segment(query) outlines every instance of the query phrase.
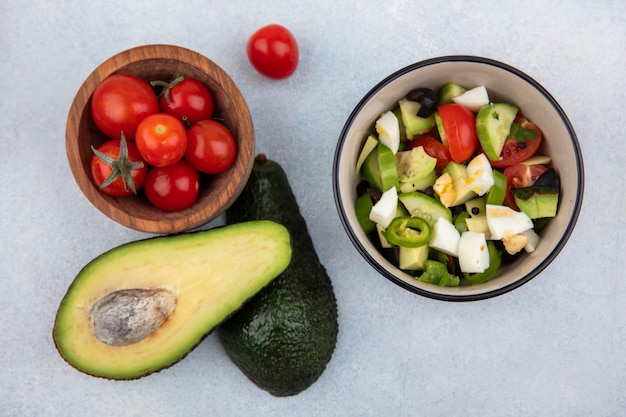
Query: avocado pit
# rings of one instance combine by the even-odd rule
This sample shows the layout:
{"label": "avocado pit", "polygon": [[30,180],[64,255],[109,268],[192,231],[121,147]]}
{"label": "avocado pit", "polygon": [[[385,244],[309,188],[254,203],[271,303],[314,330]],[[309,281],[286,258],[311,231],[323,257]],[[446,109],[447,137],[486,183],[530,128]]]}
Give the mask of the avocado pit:
{"label": "avocado pit", "polygon": [[177,297],[173,292],[162,288],[135,288],[114,291],[100,298],[93,306],[90,311],[90,316],[96,338],[103,343],[114,346],[127,346],[141,341],[157,331],[175,310],[177,303]]}

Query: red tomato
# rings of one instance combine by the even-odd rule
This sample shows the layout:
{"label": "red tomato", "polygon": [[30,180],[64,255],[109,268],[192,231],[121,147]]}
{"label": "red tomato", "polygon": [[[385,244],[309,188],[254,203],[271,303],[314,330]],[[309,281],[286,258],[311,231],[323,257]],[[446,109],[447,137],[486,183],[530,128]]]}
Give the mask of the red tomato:
{"label": "red tomato", "polygon": [[422,135],[417,138],[410,141],[410,147],[413,148],[421,146],[425,149],[424,150],[428,155],[437,159],[437,163],[436,165],[437,169],[442,170],[444,169],[446,165],[450,162],[451,156],[448,148],[439,141],[431,136],[427,135]]}
{"label": "red tomato", "polygon": [[171,115],[163,113],[158,113],[149,116],[142,120],[137,129],[136,137],[135,141],[138,149],[145,161],[154,166],[160,167],[172,164],[178,162],[184,155],[187,144],[187,136],[185,127],[182,122],[175,117]]}
{"label": "red tomato", "polygon": [[97,127],[107,136],[114,139],[119,139],[123,131],[127,140],[134,139],[137,126],[147,116],[158,112],[158,100],[150,85],[145,81],[133,75],[121,74],[114,74],[102,81],[94,91],[91,106],[92,117]]}
{"label": "red tomato", "polygon": [[439,106],[438,111],[443,127],[445,134],[442,138],[443,143],[448,146],[452,160],[455,162],[460,163],[467,161],[475,152],[478,144],[478,138],[476,132],[475,116],[470,110],[460,105],[452,103]]}
{"label": "red tomato", "polygon": [[159,98],[159,107],[161,112],[170,114],[176,117],[180,120],[190,125],[201,120],[209,119],[212,115],[214,107],[213,97],[205,85],[201,82],[192,78],[179,77],[170,83],[153,82],[152,85],[163,85],[164,89]]}
{"label": "red tomato", "polygon": [[506,168],[503,172],[507,180],[507,187],[504,204],[516,210],[519,210],[515,202],[513,194],[511,190],[513,188],[521,188],[528,187],[534,184],[535,182],[547,169],[544,165],[536,164],[532,165],[528,165],[521,163],[516,163]]}
{"label": "red tomato", "polygon": [[542,132],[537,125],[529,121],[525,116],[518,114],[513,124],[518,124],[521,128],[535,131],[535,138],[524,138],[523,135],[527,132],[517,130],[516,137],[506,139],[500,155],[501,159],[497,161],[491,161],[491,165],[496,168],[505,168],[517,163],[525,161],[535,154],[541,143],[542,139]]}
{"label": "red tomato", "polygon": [[229,168],[233,163],[237,154],[237,145],[235,140],[230,131],[222,124],[213,120],[205,120],[199,122],[190,128],[187,133],[188,139],[187,149],[185,155],[185,159],[196,169],[201,172],[209,174],[217,174],[222,172]]}
{"label": "red tomato", "polygon": [[91,170],[93,179],[97,186],[105,193],[114,197],[123,197],[133,194],[143,186],[146,177],[147,167],[134,143],[118,139],[111,139],[98,147],[93,156],[91,162]]}
{"label": "red tomato", "polygon": [[197,200],[199,189],[199,176],[196,170],[183,160],[174,164],[161,167],[152,168],[147,175],[144,188],[146,196],[153,205],[163,210],[172,212],[182,210],[189,207]]}
{"label": "red tomato", "polygon": [[247,55],[253,67],[259,72],[265,76],[275,79],[283,79],[288,77],[294,73],[298,65],[299,57],[299,51],[296,39],[288,29],[278,24],[271,24],[258,29],[249,39],[247,45]]}

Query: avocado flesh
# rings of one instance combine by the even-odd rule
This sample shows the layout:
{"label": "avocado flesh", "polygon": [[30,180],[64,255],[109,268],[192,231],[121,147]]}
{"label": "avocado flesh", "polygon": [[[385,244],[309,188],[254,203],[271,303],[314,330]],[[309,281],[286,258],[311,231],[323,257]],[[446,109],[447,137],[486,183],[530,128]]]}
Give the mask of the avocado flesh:
{"label": "avocado flesh", "polygon": [[556,216],[559,196],[559,190],[558,186],[544,185],[534,185],[529,187],[512,189],[516,203],[520,210],[524,212],[530,219],[549,218]]}
{"label": "avocado flesh", "polygon": [[435,125],[435,119],[433,115],[426,117],[416,116],[420,108],[420,103],[401,98],[399,105],[402,121],[405,128],[407,139],[412,139],[432,129]]}
{"label": "avocado flesh", "polygon": [[[267,221],[260,221],[171,236],[159,237],[129,243],[113,249],[95,258],[81,270],[69,288],[58,309],[53,331],[53,338],[58,351],[69,364],[85,374],[111,379],[135,379],[170,366],[181,359],[218,325],[279,274],[290,263],[291,251],[290,235],[283,226]],[[113,342],[95,333],[94,319],[107,317],[101,305],[113,294],[136,295],[151,306],[176,303],[163,322],[143,334],[141,329],[135,329],[141,339],[137,341],[126,338],[127,328],[112,336]],[[149,300],[155,294],[165,295],[165,302]],[[127,327],[131,325],[131,319],[118,318]],[[125,307],[124,301],[115,301],[122,311]],[[104,330],[116,330],[115,325],[107,325]]]}
{"label": "avocado flesh", "polygon": [[338,310],[331,280],[319,259],[285,172],[278,163],[259,155],[256,160],[248,183],[237,200],[227,211],[227,223],[234,223],[259,219],[267,219],[283,224],[291,232],[293,244],[292,262],[281,274],[231,317],[219,326],[217,331],[222,345],[234,364],[258,387],[278,397],[296,395],[310,386],[321,376],[332,356],[336,345],[338,330]]}

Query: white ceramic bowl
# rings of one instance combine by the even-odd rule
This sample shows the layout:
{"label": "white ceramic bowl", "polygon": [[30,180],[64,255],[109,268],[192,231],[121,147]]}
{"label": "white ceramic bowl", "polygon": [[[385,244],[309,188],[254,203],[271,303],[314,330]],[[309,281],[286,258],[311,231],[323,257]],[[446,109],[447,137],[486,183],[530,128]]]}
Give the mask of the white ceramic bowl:
{"label": "white ceramic bowl", "polygon": [[[573,230],[581,209],[584,189],[584,171],[581,150],[574,130],[565,113],[551,94],[536,81],[519,70],[506,64],[482,57],[466,56],[444,56],[419,62],[404,68],[388,76],[371,89],[358,104],[347,120],[339,138],[334,157],[333,172],[333,185],[336,204],[343,225],[350,239],[358,251],[373,268],[385,277],[405,289],[424,296],[447,301],[467,301],[485,299],[511,291],[532,279],[545,269],[556,257],[565,245]],[[359,226],[354,208],[359,179],[355,173],[356,160],[367,134],[380,114],[390,109],[411,90],[417,87],[428,87],[436,90],[449,80],[468,87],[483,85],[487,87],[492,101],[504,101],[516,104],[526,116],[540,127],[545,135],[538,153],[548,155],[552,158],[552,165],[561,177],[561,192],[557,216],[542,230],[540,243],[533,253],[521,255],[515,262],[503,266],[494,278],[484,284],[453,287],[441,287],[421,282],[396,267],[381,254]]]}

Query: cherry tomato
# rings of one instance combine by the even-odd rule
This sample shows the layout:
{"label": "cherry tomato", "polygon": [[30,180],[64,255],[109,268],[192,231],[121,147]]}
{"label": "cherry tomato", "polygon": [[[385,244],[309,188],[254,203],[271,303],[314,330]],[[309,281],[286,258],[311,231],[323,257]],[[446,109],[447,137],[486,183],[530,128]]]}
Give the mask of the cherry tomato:
{"label": "cherry tomato", "polygon": [[516,163],[506,168],[503,172],[507,181],[507,188],[505,196],[504,204],[516,210],[519,210],[515,202],[513,194],[511,190],[513,188],[521,188],[528,187],[534,184],[538,177],[548,170],[544,165],[537,164],[529,165],[521,163]]}
{"label": "cherry tomato", "polygon": [[283,26],[276,24],[271,24],[258,29],[249,39],[247,45],[247,55],[253,67],[260,73],[270,78],[277,79],[283,79],[288,77],[294,73],[298,65],[299,57],[299,51],[297,42],[295,38],[289,30]]}
{"label": "cherry tomato", "polygon": [[[514,121],[514,125],[518,125],[523,129],[517,129],[514,133],[515,137],[507,138],[500,155],[501,159],[497,161],[491,161],[491,165],[496,168],[505,168],[517,163],[523,162],[535,154],[541,143],[543,134],[537,125],[529,121],[525,116],[518,114]],[[530,134],[527,138],[523,136]],[[531,131],[523,131],[526,129]]]}
{"label": "cherry tomato", "polygon": [[475,120],[474,114],[466,108],[460,105],[452,103],[439,106],[438,111],[443,127],[445,133],[442,137],[442,142],[447,145],[450,152],[451,157],[454,162],[461,163],[466,161],[475,153],[478,143],[478,138],[476,133]]}
{"label": "cherry tomato", "polygon": [[199,177],[198,172],[183,160],[174,164],[161,167],[152,168],[147,175],[144,187],[146,196],[151,203],[158,208],[170,212],[182,210],[191,206],[197,199],[199,191]]}
{"label": "cherry tomato", "polygon": [[170,83],[160,82],[152,82],[152,85],[160,85],[164,87],[159,98],[159,106],[160,112],[170,114],[176,117],[185,123],[190,125],[201,120],[209,119],[212,115],[214,107],[213,97],[210,92],[204,84],[198,80],[191,78],[186,78],[181,76],[175,79]]}
{"label": "cherry tomato", "polygon": [[114,197],[123,197],[133,194],[143,186],[147,172],[147,167],[134,143],[126,141],[122,135],[122,139],[112,139],[104,143],[94,150],[94,154],[91,161],[91,170],[93,179],[97,186],[105,193]]}
{"label": "cherry tomato", "polygon": [[427,135],[422,135],[417,138],[410,141],[410,147],[413,148],[421,146],[428,155],[437,159],[437,163],[436,166],[440,171],[444,169],[446,165],[450,162],[451,156],[448,148],[439,141],[431,136]]}
{"label": "cherry tomato", "polygon": [[158,101],[153,90],[147,82],[135,76],[126,74],[115,74],[108,77],[99,84],[94,91],[91,106],[92,117],[97,127],[107,136],[114,139],[119,139],[122,131],[128,141],[134,139],[137,126],[146,116],[159,112]]}
{"label": "cherry tomato", "polygon": [[187,136],[185,127],[182,122],[175,117],[171,115],[163,113],[158,113],[149,116],[142,120],[138,127],[135,140],[138,149],[145,161],[154,166],[161,167],[175,163],[183,157],[187,144]]}
{"label": "cherry tomato", "polygon": [[237,145],[235,140],[230,131],[222,124],[214,120],[205,120],[199,122],[190,128],[187,134],[188,138],[187,149],[185,155],[185,159],[196,169],[201,172],[209,174],[218,174],[229,168],[233,163],[237,154]]}

